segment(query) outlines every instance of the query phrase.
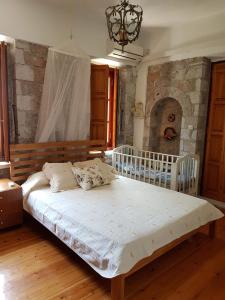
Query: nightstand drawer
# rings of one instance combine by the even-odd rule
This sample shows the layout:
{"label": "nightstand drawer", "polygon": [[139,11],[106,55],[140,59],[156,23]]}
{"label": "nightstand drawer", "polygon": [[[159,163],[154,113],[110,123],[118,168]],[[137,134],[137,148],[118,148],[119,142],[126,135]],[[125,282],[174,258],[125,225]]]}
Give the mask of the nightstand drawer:
{"label": "nightstand drawer", "polygon": [[21,211],[22,209],[22,190],[20,189],[15,189],[10,191],[2,192],[0,194],[0,213],[1,211],[1,210],[6,211],[8,212],[6,213],[13,213],[17,211]]}
{"label": "nightstand drawer", "polygon": [[23,216],[22,211],[19,212],[7,214],[6,213],[0,214],[0,229],[3,229],[12,226],[17,225],[22,223]]}

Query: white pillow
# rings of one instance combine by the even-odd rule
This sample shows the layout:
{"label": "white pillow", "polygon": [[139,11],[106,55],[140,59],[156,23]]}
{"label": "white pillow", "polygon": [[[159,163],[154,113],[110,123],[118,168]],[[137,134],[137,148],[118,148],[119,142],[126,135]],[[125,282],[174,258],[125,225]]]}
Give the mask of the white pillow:
{"label": "white pillow", "polygon": [[50,180],[50,187],[52,192],[56,192],[63,191],[71,189],[74,189],[78,187],[78,183],[74,177],[72,170],[72,165],[71,161],[66,163],[45,163],[43,167],[43,171],[48,179]]}
{"label": "white pillow", "polygon": [[111,175],[111,179],[115,179],[115,175],[117,174],[117,171],[111,166],[105,163],[103,163],[101,159],[97,158],[93,159],[95,160],[91,160],[79,162],[76,162],[72,165],[75,167],[82,168],[87,168],[93,166],[98,166],[100,170],[104,171],[102,172],[107,172]]}
{"label": "white pillow", "polygon": [[97,165],[96,165],[91,166],[82,168],[74,167],[72,169],[79,185],[86,191],[98,186],[109,184],[110,184],[112,180],[112,176],[107,172],[106,172]]}
{"label": "white pillow", "polygon": [[41,172],[43,171],[35,173],[28,177],[28,179],[21,185],[23,193],[23,195],[26,199],[28,197],[30,192],[35,189],[44,186],[49,185],[49,182],[47,178],[44,173],[45,172]]}
{"label": "white pillow", "polygon": [[75,167],[81,168],[85,168],[96,165],[102,164],[102,163],[101,159],[97,158],[96,158],[92,160],[83,161],[79,162],[76,162],[72,165]]}

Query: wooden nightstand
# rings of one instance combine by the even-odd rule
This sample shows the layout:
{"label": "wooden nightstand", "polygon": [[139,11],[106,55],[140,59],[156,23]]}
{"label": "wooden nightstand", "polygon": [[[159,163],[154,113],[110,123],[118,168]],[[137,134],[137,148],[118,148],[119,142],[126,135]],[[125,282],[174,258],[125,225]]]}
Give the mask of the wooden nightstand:
{"label": "wooden nightstand", "polygon": [[[18,185],[9,179],[0,179],[0,229],[6,228],[12,226],[17,225],[22,223],[23,215],[23,205],[22,188]],[[10,183],[14,185],[12,187]]]}

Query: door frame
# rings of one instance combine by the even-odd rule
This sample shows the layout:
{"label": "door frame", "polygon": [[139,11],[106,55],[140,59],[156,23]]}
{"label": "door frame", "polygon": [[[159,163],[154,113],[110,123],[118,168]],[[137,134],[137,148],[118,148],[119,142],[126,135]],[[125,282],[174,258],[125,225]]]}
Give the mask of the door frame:
{"label": "door frame", "polygon": [[206,157],[207,145],[208,141],[208,137],[209,123],[210,111],[212,98],[212,94],[213,76],[213,67],[214,65],[223,64],[225,63],[225,60],[220,60],[222,61],[215,62],[211,62],[210,75],[210,83],[208,100],[207,117],[205,133],[204,150],[202,160],[202,170],[200,174],[199,174],[201,179],[200,182],[200,195],[203,196],[203,186],[205,178],[205,173]]}

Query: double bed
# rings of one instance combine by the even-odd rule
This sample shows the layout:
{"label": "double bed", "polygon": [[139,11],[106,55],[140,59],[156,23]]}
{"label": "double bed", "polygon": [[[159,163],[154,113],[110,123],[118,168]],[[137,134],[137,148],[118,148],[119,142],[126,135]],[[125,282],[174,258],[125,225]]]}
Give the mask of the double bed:
{"label": "double bed", "polygon": [[[214,236],[215,221],[223,216],[221,212],[206,201],[187,195],[124,177],[119,176],[111,184],[86,191],[79,188],[58,193],[52,193],[48,186],[33,190],[24,200],[24,209],[37,220],[54,234],[85,261],[98,273],[103,277],[111,279],[111,294],[113,300],[119,300],[124,299],[124,286],[125,278],[192,235],[208,223],[210,235]],[[13,145],[11,149],[17,166],[22,154],[35,153],[34,144],[29,146]],[[14,175],[18,173],[18,177],[22,177],[17,168],[13,169]],[[49,147],[50,144],[42,144],[39,149]],[[27,165],[23,165],[23,173]],[[88,146],[88,156],[90,151]],[[14,162],[11,167],[14,168]]]}

